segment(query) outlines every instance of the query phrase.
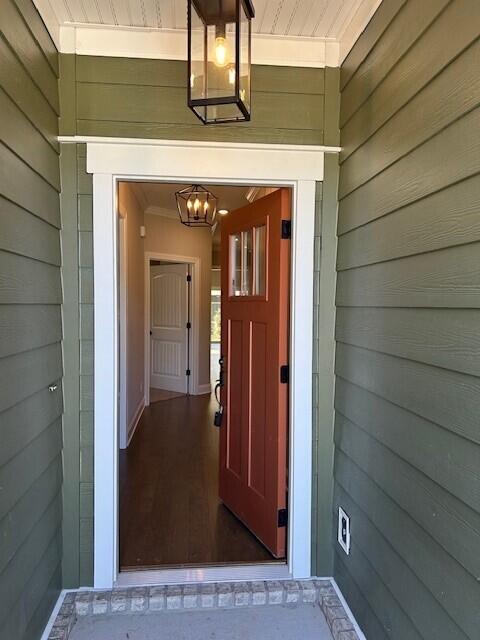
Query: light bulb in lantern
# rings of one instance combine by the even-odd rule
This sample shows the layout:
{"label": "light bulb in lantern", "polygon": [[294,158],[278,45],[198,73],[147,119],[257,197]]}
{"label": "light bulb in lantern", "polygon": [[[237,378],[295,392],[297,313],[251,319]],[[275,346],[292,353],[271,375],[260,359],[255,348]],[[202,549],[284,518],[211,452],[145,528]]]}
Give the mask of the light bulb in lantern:
{"label": "light bulb in lantern", "polygon": [[200,207],[200,201],[197,196],[193,204],[195,214],[197,214]]}
{"label": "light bulb in lantern", "polygon": [[208,211],[209,205],[208,201],[205,201],[204,204],[204,210],[206,213],[207,209]]}
{"label": "light bulb in lantern", "polygon": [[224,37],[220,36],[215,38],[214,55],[215,59],[214,61],[216,66],[220,67],[224,67],[228,60],[228,50],[227,43]]}
{"label": "light bulb in lantern", "polygon": [[187,201],[187,209],[190,211],[192,207],[192,202],[189,198]]}

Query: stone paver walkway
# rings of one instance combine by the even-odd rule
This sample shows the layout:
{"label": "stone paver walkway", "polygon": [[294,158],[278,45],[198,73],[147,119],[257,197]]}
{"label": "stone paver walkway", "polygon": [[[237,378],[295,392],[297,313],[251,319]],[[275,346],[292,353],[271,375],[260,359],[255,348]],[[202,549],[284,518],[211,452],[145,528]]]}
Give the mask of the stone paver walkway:
{"label": "stone paver walkway", "polygon": [[155,614],[135,614],[121,615],[109,614],[102,616],[85,616],[78,619],[70,634],[70,640],[240,640],[332,640],[332,635],[319,604],[298,606],[290,605],[282,605],[275,607],[265,607],[237,609],[222,609],[187,611],[189,610],[166,611]]}

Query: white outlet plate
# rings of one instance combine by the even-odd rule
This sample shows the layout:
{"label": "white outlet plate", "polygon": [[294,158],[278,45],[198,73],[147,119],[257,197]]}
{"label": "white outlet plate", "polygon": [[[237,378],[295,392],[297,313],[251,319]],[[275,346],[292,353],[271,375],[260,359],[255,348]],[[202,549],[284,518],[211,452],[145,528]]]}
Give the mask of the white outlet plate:
{"label": "white outlet plate", "polygon": [[350,552],[350,518],[340,506],[338,509],[338,531],[337,536],[338,542],[348,556]]}

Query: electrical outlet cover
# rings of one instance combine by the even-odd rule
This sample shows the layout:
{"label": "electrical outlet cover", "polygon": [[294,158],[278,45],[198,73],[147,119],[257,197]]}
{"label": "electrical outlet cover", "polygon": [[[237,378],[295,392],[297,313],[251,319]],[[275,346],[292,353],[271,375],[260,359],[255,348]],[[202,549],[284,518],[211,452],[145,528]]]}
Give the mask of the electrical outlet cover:
{"label": "electrical outlet cover", "polygon": [[348,556],[350,552],[350,518],[340,506],[338,509],[338,542]]}

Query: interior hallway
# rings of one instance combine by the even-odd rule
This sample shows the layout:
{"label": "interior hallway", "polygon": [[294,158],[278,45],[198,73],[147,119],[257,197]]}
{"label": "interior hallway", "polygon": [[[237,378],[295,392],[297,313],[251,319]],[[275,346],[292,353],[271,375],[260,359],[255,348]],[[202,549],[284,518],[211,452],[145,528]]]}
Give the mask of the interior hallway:
{"label": "interior hallway", "polygon": [[271,562],[275,559],[238,519],[222,505],[218,498],[218,429],[213,426],[214,402],[210,396],[185,396],[152,404],[145,409],[133,439],[128,449],[120,451],[119,483],[120,499],[120,566],[122,570],[160,566],[257,562]]}

